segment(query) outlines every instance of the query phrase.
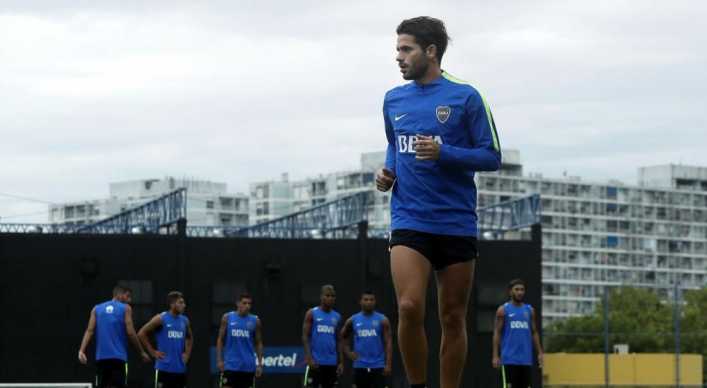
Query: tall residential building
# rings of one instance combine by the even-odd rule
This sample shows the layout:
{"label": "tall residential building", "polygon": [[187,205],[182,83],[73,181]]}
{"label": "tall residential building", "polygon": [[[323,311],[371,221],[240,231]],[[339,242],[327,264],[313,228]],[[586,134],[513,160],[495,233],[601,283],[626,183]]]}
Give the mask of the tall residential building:
{"label": "tall residential building", "polygon": [[480,175],[478,181],[480,207],[508,199],[538,192],[542,199],[543,255],[543,313],[546,321],[591,312],[602,294],[605,287],[627,285],[650,288],[666,298],[677,283],[682,290],[707,286],[707,168],[670,165],[639,168],[639,185],[628,185],[617,181],[587,182],[578,177],[546,178],[538,174],[522,175],[522,168],[518,160],[516,170]]}
{"label": "tall residential building", "polygon": [[272,220],[293,212],[293,194],[292,185],[287,174],[283,174],[280,180],[257,182],[250,184],[249,209],[249,219],[251,224],[256,224]]}
{"label": "tall residential building", "polygon": [[180,179],[169,177],[162,179],[148,179],[109,183],[109,198],[105,199],[72,202],[49,205],[49,223],[64,223],[80,225],[95,222],[143,204],[182,187],[187,188],[187,217],[190,225],[241,226],[249,225],[249,198],[243,194],[232,194],[227,192],[227,185],[223,183],[191,179]]}
{"label": "tall residential building", "polygon": [[[478,203],[481,207],[536,193],[542,197],[543,257],[543,310],[545,323],[554,319],[590,313],[606,288],[627,285],[650,288],[667,297],[676,283],[684,290],[707,286],[707,167],[671,166],[640,167],[637,186],[616,181],[586,182],[579,177],[546,178],[539,174],[524,174],[518,150],[504,150],[503,166],[499,172],[477,174]],[[374,191],[374,173],[383,165],[385,153],[379,152],[362,155],[360,170],[332,173],[298,181],[276,181],[259,184],[254,187],[278,185],[279,196],[259,198],[262,208],[281,210],[268,215],[274,218],[357,191]],[[369,221],[372,229],[387,229],[390,223],[388,194],[375,192],[375,201],[369,213]]]}

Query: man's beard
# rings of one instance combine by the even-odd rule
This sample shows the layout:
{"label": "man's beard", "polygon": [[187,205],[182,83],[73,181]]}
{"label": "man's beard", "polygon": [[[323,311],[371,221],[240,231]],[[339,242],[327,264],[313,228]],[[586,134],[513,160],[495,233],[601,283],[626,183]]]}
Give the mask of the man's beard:
{"label": "man's beard", "polygon": [[421,64],[416,66],[412,66],[408,67],[408,71],[403,78],[407,80],[418,80],[422,78],[426,73],[429,66],[426,62]]}

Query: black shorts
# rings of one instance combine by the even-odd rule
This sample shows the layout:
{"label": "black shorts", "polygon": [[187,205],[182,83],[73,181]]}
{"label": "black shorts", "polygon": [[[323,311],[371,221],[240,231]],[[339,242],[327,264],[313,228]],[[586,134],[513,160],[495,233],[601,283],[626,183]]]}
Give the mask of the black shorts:
{"label": "black shorts", "polygon": [[379,368],[354,368],[354,380],[355,388],[384,388],[388,386],[386,383],[386,379],[383,373],[385,369]]}
{"label": "black shorts", "polygon": [[428,233],[405,229],[397,229],[392,231],[389,245],[391,249],[397,245],[402,245],[415,250],[424,256],[431,264],[435,271],[441,270],[451,265],[470,261],[478,258],[477,241],[476,237],[470,236],[457,236]]}
{"label": "black shorts", "polygon": [[309,388],[333,388],[337,383],[338,378],[337,373],[337,366],[325,365],[320,365],[316,368],[307,368],[307,371],[305,375],[305,386]]}
{"label": "black shorts", "polygon": [[502,381],[503,385],[502,388],[526,388],[531,387],[531,374],[532,370],[531,366],[525,365],[502,365]]}
{"label": "black shorts", "polygon": [[157,370],[155,372],[156,375],[155,380],[155,388],[186,388],[186,373],[174,373]]}
{"label": "black shorts", "polygon": [[253,372],[228,371],[224,371],[221,375],[221,387],[242,388],[252,388],[254,385],[254,381],[255,373]]}
{"label": "black shorts", "polygon": [[96,388],[110,387],[121,388],[127,386],[127,364],[125,361],[118,359],[105,359],[96,361],[96,366],[97,370],[96,377]]}

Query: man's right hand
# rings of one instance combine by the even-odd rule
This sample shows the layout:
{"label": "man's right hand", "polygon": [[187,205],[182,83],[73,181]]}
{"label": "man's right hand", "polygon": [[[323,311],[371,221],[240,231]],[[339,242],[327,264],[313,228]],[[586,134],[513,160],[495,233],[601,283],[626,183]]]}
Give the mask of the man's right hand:
{"label": "man's right hand", "polygon": [[155,351],[153,355],[151,356],[155,359],[160,359],[160,360],[165,358],[166,356],[167,355],[163,352],[159,351]]}
{"label": "man's right hand", "polygon": [[494,356],[492,362],[492,364],[493,368],[497,369],[499,368],[501,364],[500,359],[498,356]]}
{"label": "man's right hand", "polygon": [[86,354],[82,351],[80,350],[78,353],[78,359],[80,363],[86,365],[87,363],[87,358]]}
{"label": "man's right hand", "polygon": [[220,372],[224,372],[224,364],[223,360],[219,360],[218,362],[217,360],[217,366]]}
{"label": "man's right hand", "polygon": [[384,192],[390,190],[394,183],[396,177],[395,173],[387,169],[383,168],[378,171],[376,177],[376,185],[378,190]]}
{"label": "man's right hand", "polygon": [[353,352],[348,352],[347,356],[353,361],[356,361],[359,357],[359,355],[355,352],[351,351]]}
{"label": "man's right hand", "polygon": [[309,369],[317,369],[318,367],[318,365],[314,362],[313,358],[309,357],[307,357],[306,360],[307,365],[311,368]]}
{"label": "man's right hand", "polygon": [[141,359],[142,357],[143,362],[148,363],[152,360],[151,359],[148,353],[143,351],[141,354]]}

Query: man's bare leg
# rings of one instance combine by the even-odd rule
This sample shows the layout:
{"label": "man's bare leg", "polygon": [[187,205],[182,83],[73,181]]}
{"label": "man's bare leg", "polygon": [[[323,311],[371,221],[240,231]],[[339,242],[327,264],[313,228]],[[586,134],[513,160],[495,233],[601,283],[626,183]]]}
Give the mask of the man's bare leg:
{"label": "man's bare leg", "polygon": [[470,293],[472,287],[474,268],[474,261],[450,265],[436,274],[437,282],[439,314],[442,331],[440,354],[440,388],[459,388],[466,359],[468,345],[466,319]]}
{"label": "man's bare leg", "polygon": [[399,318],[398,327],[398,337],[399,347],[406,372],[408,380],[411,384],[421,384],[426,383],[427,375],[428,347],[424,325],[426,294],[431,266],[428,260],[420,253],[406,246],[398,245],[391,249],[391,271],[397,297]]}

